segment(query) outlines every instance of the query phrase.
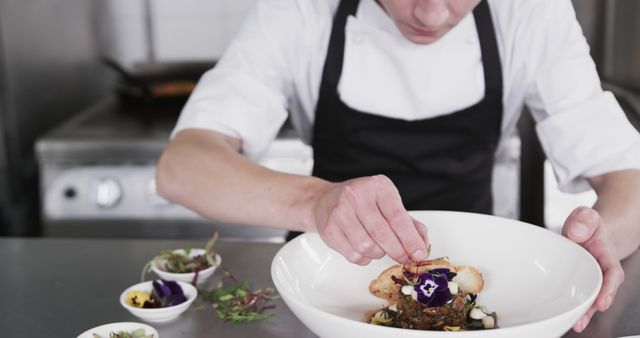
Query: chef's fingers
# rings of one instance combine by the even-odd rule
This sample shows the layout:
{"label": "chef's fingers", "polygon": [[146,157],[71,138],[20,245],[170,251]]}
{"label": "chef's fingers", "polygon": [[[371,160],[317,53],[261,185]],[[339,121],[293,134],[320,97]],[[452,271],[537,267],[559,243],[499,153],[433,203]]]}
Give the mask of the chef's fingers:
{"label": "chef's fingers", "polygon": [[393,184],[390,179],[382,175],[378,175],[373,177],[376,181],[377,191],[377,203],[379,208],[387,222],[391,227],[403,246],[405,250],[414,261],[421,261],[427,259],[427,245],[415,226],[412,219],[402,204],[401,198],[397,189]]}
{"label": "chef's fingers", "polygon": [[332,223],[327,224],[322,234],[321,235],[329,247],[335,250],[342,255],[349,261],[352,263],[360,265],[366,265],[370,263],[371,259],[363,256],[354,250],[342,230],[337,223],[330,222]]}
{"label": "chef's fingers", "polygon": [[603,283],[598,296],[594,304],[598,310],[603,311],[607,310],[611,305],[616,295],[619,288],[624,281],[625,277],[624,271],[617,257],[616,250],[609,236],[607,229],[602,224],[596,233],[585,247],[594,257],[598,262],[602,270],[603,276]]}
{"label": "chef's fingers", "polygon": [[[579,243],[592,254],[599,264],[602,270],[603,276],[603,283],[599,294],[594,303],[594,307],[601,311],[604,311],[609,308],[619,288],[625,279],[624,272],[617,257],[617,252],[609,233],[600,216],[595,210],[585,207],[579,207],[568,218],[565,224],[565,234],[571,239]],[[576,226],[585,225],[586,231],[576,230]]]}
{"label": "chef's fingers", "polygon": [[[335,220],[339,225],[351,246],[356,252],[365,257],[375,259],[379,259],[384,257],[385,253],[382,248],[380,248],[374,239],[370,236],[365,227],[358,218],[354,209],[357,209],[357,198],[353,198],[347,197],[347,203],[339,203],[336,207],[334,214]],[[355,197],[355,193],[348,185],[345,189],[345,193]]]}
{"label": "chef's fingers", "polygon": [[404,248],[387,222],[380,212],[377,205],[374,200],[373,202],[359,204],[357,210],[357,216],[359,220],[364,226],[367,232],[384,252],[383,251],[383,257],[385,253],[390,257],[396,261],[403,264],[409,260],[409,257],[405,251]]}
{"label": "chef's fingers", "polygon": [[573,327],[574,331],[578,332],[579,333],[583,331],[589,323],[593,316],[596,310],[596,309],[592,307],[587,312],[587,313],[576,322]]}
{"label": "chef's fingers", "polygon": [[427,227],[422,223],[414,218],[412,218],[414,225],[424,241],[426,243],[427,247],[427,256],[429,253],[429,248],[430,244]]}
{"label": "chef's fingers", "polygon": [[607,310],[611,305],[616,295],[619,288],[624,281],[625,277],[624,271],[618,261],[616,266],[616,264],[609,266],[603,268],[603,284],[599,294],[595,302],[598,310],[603,311]]}

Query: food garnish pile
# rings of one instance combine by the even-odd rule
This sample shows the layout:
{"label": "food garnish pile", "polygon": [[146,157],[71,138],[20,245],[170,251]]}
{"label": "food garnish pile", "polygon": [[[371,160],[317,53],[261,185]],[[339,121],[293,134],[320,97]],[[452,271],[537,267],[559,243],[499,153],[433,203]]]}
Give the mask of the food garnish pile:
{"label": "food garnish pile", "polygon": [[497,314],[488,312],[476,304],[477,294],[484,288],[484,281],[481,273],[476,268],[469,266],[455,266],[447,258],[441,258],[409,263],[403,266],[395,265],[385,270],[369,284],[369,290],[373,295],[387,300],[388,304],[381,309],[367,314],[366,321],[372,324],[401,328],[421,330],[456,331],[490,329],[497,328]]}
{"label": "food garnish pile", "polygon": [[218,317],[226,321],[237,323],[249,322],[268,318],[276,314],[273,310],[276,305],[271,302],[279,297],[274,289],[270,288],[251,290],[249,284],[246,280],[241,282],[236,279],[230,271],[226,270],[224,277],[217,286],[210,290],[198,290],[204,300],[211,303]]}
{"label": "food garnish pile", "polygon": [[[206,244],[205,249],[205,254],[191,257],[191,250],[187,248],[181,250],[183,252],[176,252],[169,250],[165,250],[153,259],[159,261],[159,268],[164,271],[172,273],[195,273],[192,284],[196,286],[199,276],[199,272],[217,264],[215,256],[216,254],[214,248],[219,236],[216,231]],[[144,268],[142,273],[141,280],[144,281],[145,274],[149,272],[152,262],[151,260]]]}
{"label": "food garnish pile", "polygon": [[[197,288],[201,299],[211,304],[217,316],[223,320],[238,323],[250,322],[268,318],[275,315],[275,305],[272,301],[279,297],[273,288],[251,289],[248,280],[239,281],[227,268],[222,268],[224,275],[220,282],[214,287],[210,289]],[[216,253],[214,249],[215,244],[218,239],[218,235],[216,231],[205,247],[206,254],[190,257],[188,249],[183,249],[184,254],[166,250],[153,259],[162,262],[160,268],[165,271],[173,273],[195,273],[192,284],[197,286],[198,272],[220,263],[215,260]],[[143,292],[130,292],[127,296],[127,304],[138,307],[157,307],[156,304],[164,304],[164,302],[156,296],[155,281],[154,283],[154,291],[151,295]],[[141,281],[145,281],[145,276],[150,270],[152,260],[142,270]],[[195,310],[201,310],[205,305],[201,305]],[[163,281],[165,283],[174,283],[179,287],[178,283]]]}
{"label": "food garnish pile", "polygon": [[[140,328],[142,329],[138,329],[131,332],[119,331],[121,332],[114,332],[110,333],[109,338],[154,338],[154,334],[147,335],[144,330],[145,329]],[[94,333],[92,338],[103,338],[103,337],[99,335]]]}
{"label": "food garnish pile", "polygon": [[131,306],[141,308],[163,308],[178,305],[186,301],[187,299],[182,289],[178,283],[174,281],[156,280],[152,282],[153,288],[152,292],[148,293],[143,291],[131,291],[126,294],[126,303]]}

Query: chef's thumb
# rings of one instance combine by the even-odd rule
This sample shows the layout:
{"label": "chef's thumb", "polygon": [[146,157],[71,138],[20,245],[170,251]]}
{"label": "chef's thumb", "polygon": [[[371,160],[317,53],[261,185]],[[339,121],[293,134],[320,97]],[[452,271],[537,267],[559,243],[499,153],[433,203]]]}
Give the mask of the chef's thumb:
{"label": "chef's thumb", "polygon": [[577,243],[584,243],[592,237],[600,225],[600,215],[594,210],[587,207],[578,207],[571,213],[565,222],[563,229],[563,234],[570,239]]}

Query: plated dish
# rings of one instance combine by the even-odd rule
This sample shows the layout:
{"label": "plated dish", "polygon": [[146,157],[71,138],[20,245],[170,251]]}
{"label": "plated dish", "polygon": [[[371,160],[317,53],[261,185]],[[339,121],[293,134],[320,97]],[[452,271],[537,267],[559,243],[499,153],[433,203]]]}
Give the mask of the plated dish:
{"label": "plated dish", "polygon": [[368,324],[363,316],[366,312],[389,305],[385,301],[371,294],[368,285],[383,271],[396,263],[388,258],[375,261],[364,267],[353,265],[336,252],[326,246],[317,234],[305,234],[286,244],[275,256],[271,268],[272,277],[279,294],[297,317],[310,329],[320,337],[447,337],[455,336],[474,337],[559,337],[570,329],[594,301],[602,283],[602,275],[596,260],[583,248],[558,234],[532,225],[504,218],[467,213],[436,211],[412,212],[412,216],[427,225],[432,246],[431,257],[447,257],[458,265],[472,266],[482,272],[484,284],[480,297],[482,306],[499,315],[498,328],[489,330],[454,332],[416,330]]}
{"label": "plated dish", "polygon": [[497,327],[497,314],[489,312],[477,304],[477,299],[484,286],[484,280],[481,272],[472,266],[457,266],[453,264],[446,258],[439,258],[418,262],[413,262],[402,265],[396,264],[385,270],[369,284],[369,291],[375,296],[385,300],[389,303],[382,308],[368,312],[365,317],[365,321],[371,324],[400,328],[420,330],[447,331],[456,331],[493,329]]}

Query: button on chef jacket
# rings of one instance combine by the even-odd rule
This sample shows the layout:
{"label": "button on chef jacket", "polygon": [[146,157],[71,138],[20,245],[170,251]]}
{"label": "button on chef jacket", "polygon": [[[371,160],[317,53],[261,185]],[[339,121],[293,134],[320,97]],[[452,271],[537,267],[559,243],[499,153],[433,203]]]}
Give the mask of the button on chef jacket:
{"label": "button on chef jacket", "polygon": [[[603,90],[570,0],[488,0],[496,35],[503,76],[503,113],[501,125],[501,140],[513,134],[524,105],[528,107],[537,123],[536,130],[563,192],[578,192],[590,188],[585,178],[616,170],[640,168],[640,136],[629,122],[612,94]],[[305,142],[311,141],[320,84],[334,16],[339,0],[260,0],[247,17],[242,29],[218,64],[203,76],[181,114],[172,136],[183,130],[192,128],[213,130],[241,139],[244,155],[257,160],[274,138],[289,114],[295,127]],[[413,121],[441,116],[473,106],[484,98],[485,84],[480,46],[474,17],[471,13],[439,40],[429,45],[416,45],[404,38],[391,19],[374,0],[361,0],[355,16],[349,16],[346,23],[343,68],[337,89],[341,101],[353,109],[392,118]]]}

